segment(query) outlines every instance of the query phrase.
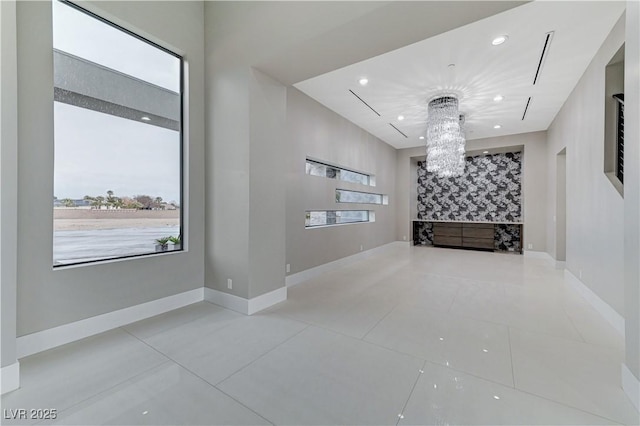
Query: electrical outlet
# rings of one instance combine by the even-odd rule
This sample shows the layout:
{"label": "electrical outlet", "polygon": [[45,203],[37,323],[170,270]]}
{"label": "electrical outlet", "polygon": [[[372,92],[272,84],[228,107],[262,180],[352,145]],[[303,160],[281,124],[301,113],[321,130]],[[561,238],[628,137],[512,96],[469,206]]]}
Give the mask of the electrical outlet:
{"label": "electrical outlet", "polygon": [[286,264],[286,273],[290,273],[291,268],[290,265],[291,264]]}
{"label": "electrical outlet", "polygon": [[230,279],[227,279],[227,285],[228,289],[232,289],[232,279],[228,278]]}
{"label": "electrical outlet", "polygon": [[363,245],[360,245],[360,251],[363,251]]}
{"label": "electrical outlet", "polygon": [[405,236],[403,236],[403,240],[406,241],[407,239],[407,237]]}
{"label": "electrical outlet", "polygon": [[533,244],[529,243],[528,245],[528,249],[533,249]]}

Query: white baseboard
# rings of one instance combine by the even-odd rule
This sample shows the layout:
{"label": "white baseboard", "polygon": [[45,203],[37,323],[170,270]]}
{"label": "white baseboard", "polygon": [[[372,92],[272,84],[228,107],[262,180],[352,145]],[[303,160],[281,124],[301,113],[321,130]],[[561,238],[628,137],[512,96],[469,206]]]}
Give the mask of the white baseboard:
{"label": "white baseboard", "polygon": [[262,295],[255,298],[249,299],[248,308],[248,315],[253,315],[253,314],[268,308],[287,299],[287,286],[282,287],[268,293]]}
{"label": "white baseboard", "polygon": [[334,271],[343,267],[381,252],[395,246],[408,247],[409,243],[405,241],[396,241],[365,251],[361,252],[330,262],[318,266],[287,276],[285,282],[287,287],[294,286],[308,280],[328,272]]}
{"label": "white baseboard", "polygon": [[624,337],[625,333],[625,319],[607,303],[603,300],[571,272],[565,268],[564,273],[565,281],[570,285],[600,314]]}
{"label": "white baseboard", "polygon": [[207,301],[231,310],[247,315],[251,315],[283,301],[287,300],[287,287],[282,287],[275,290],[252,299],[247,299],[217,290],[205,287],[204,290],[204,299]]}
{"label": "white baseboard", "polygon": [[622,367],[622,385],[624,390],[626,394],[634,405],[637,410],[640,411],[640,382],[623,362]]}
{"label": "white baseboard", "polygon": [[20,388],[20,377],[19,373],[20,371],[19,362],[18,361],[8,366],[2,367],[0,370],[0,394],[4,394]]}
{"label": "white baseboard", "polygon": [[94,335],[134,322],[154,316],[204,300],[203,287],[189,291],[104,314],[23,336],[17,337],[17,358],[21,358]]}
{"label": "white baseboard", "polygon": [[533,258],[546,260],[551,262],[555,262],[555,260],[550,254],[546,252],[529,250],[525,250],[524,252],[524,256],[529,258]]}

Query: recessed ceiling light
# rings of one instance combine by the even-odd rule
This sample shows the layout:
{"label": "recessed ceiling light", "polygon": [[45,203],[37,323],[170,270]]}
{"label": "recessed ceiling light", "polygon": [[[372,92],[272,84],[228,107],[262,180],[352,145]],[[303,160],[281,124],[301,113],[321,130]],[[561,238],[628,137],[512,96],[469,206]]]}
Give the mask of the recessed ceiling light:
{"label": "recessed ceiling light", "polygon": [[400,121],[404,120],[405,117],[402,115],[400,115],[396,118]]}
{"label": "recessed ceiling light", "polygon": [[494,124],[494,129],[500,129],[501,127],[501,125],[497,124],[495,126]]}
{"label": "recessed ceiling light", "polygon": [[367,85],[369,81],[367,78],[362,78],[359,80],[359,84],[363,86]]}
{"label": "recessed ceiling light", "polygon": [[507,35],[502,35],[497,37],[492,40],[492,45],[496,46],[499,45],[500,45],[507,41],[508,37]]}
{"label": "recessed ceiling light", "polygon": [[495,395],[492,397],[497,400],[501,399],[500,398],[499,396]]}
{"label": "recessed ceiling light", "polygon": [[151,120],[148,116],[144,116],[140,118],[145,121],[149,121]]}
{"label": "recessed ceiling light", "polygon": [[419,138],[420,140],[424,140],[426,138],[424,136],[420,136]]}
{"label": "recessed ceiling light", "polygon": [[501,101],[505,98],[501,95],[498,95],[494,97],[493,100],[497,102]]}

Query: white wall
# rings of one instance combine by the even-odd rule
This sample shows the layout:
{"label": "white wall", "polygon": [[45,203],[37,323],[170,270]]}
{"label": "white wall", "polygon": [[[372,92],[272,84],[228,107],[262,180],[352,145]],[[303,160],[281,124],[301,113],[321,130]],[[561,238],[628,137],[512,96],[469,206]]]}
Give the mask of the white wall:
{"label": "white wall", "polygon": [[621,315],[624,315],[624,252],[623,241],[625,232],[623,199],[604,173],[605,67],[624,42],[625,36],[624,16],[622,17],[603,44],[548,130],[548,150],[547,161],[549,165],[547,228],[550,254],[555,257],[555,224],[553,219],[556,209],[556,155],[566,147],[566,227],[567,231],[566,250],[566,268]]}
{"label": "white wall", "polygon": [[[256,40],[257,44],[248,43],[246,36],[257,28],[233,24],[256,18],[256,12],[269,10],[269,5],[251,5],[238,2],[221,3],[205,1],[206,43],[206,102],[207,106],[206,189],[207,196],[206,213],[205,286],[246,299],[250,299],[285,286],[285,192],[284,177],[286,93],[285,87],[277,81],[252,67],[252,63],[265,52],[256,45],[265,47],[269,39],[276,43],[268,49],[276,49],[278,37],[268,31]],[[260,20],[259,25],[272,26],[273,22]],[[232,289],[228,288],[227,279],[232,279]]]}
{"label": "white wall", "polygon": [[625,168],[624,249],[625,275],[624,297],[625,331],[626,365],[635,376],[636,382],[640,381],[640,229],[640,123],[638,119],[640,115],[640,2],[632,0],[627,2],[626,23],[625,68],[625,116],[632,118],[625,122]]}
{"label": "white wall", "polygon": [[[394,241],[395,205],[395,149],[325,107],[293,87],[288,87],[287,92],[286,235],[286,263],[290,264],[292,274],[360,252],[360,245],[365,251]],[[344,225],[311,229],[305,229],[305,214],[306,210],[375,210],[375,222]],[[307,157],[356,171],[375,175],[376,187],[335,180],[306,174],[305,163]],[[385,194],[389,196],[389,205],[343,204],[335,202],[335,188]]]}
{"label": "white wall", "polygon": [[53,85],[51,2],[18,2],[17,14],[18,58],[18,134],[19,138],[18,167],[18,240],[17,244],[18,316],[18,336],[24,335],[183,292],[203,286],[203,270],[204,184],[203,55],[203,4],[196,2],[159,2],[82,2],[84,7],[184,56],[187,66],[186,114],[184,118],[185,136],[185,211],[187,252],[168,255],[139,258],[52,270],[53,214],[50,201],[53,193]]}
{"label": "white wall", "polygon": [[[545,221],[546,205],[546,178],[547,174],[546,153],[546,132],[540,132],[528,133],[467,141],[466,151],[478,151],[505,147],[524,146],[522,184],[524,228],[523,242],[525,250],[531,243],[533,251],[546,251]],[[396,240],[402,240],[406,236],[409,241],[412,237],[411,222],[417,215],[415,198],[416,194],[415,190],[417,177],[415,165],[416,157],[425,158],[425,147],[397,150],[396,166],[397,170],[396,187]]]}
{"label": "white wall", "polygon": [[0,273],[1,306],[0,310],[1,320],[1,367],[9,366],[16,362],[16,299],[17,259],[16,255],[17,239],[17,153],[18,149],[17,126],[17,88],[16,25],[16,1],[1,1],[0,6],[0,178]]}

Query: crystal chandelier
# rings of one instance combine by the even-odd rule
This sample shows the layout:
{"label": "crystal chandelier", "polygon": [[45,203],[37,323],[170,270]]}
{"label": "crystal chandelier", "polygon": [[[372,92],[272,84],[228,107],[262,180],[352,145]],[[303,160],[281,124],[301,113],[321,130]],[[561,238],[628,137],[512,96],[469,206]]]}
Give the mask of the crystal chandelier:
{"label": "crystal chandelier", "polygon": [[451,177],[460,176],[464,173],[465,156],[464,116],[460,115],[458,109],[458,99],[454,96],[448,95],[436,98],[430,101],[428,105],[427,136],[427,154],[426,158],[427,170],[441,177]]}

